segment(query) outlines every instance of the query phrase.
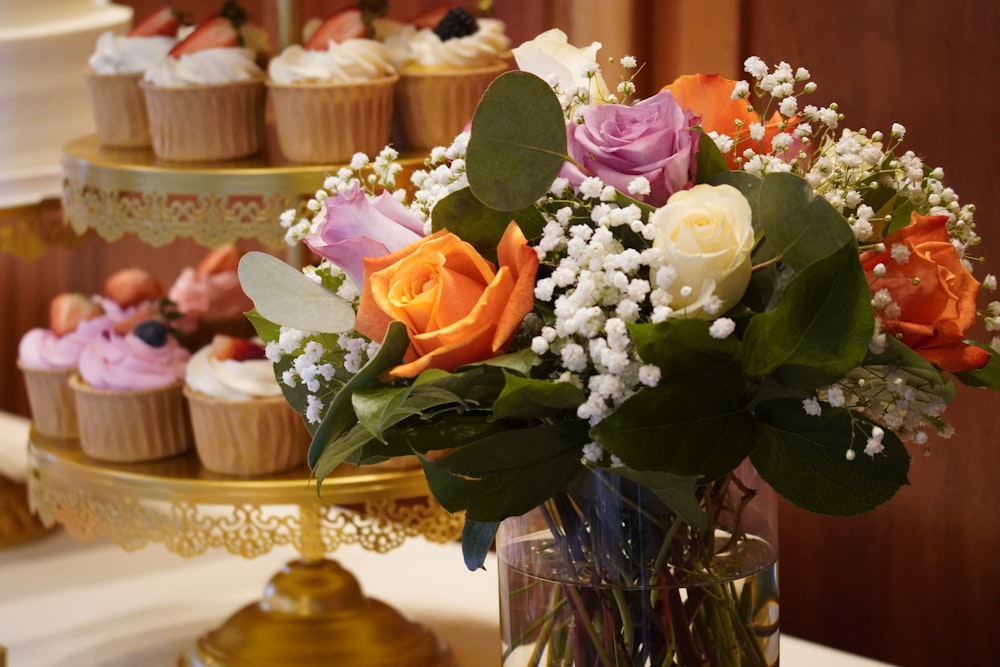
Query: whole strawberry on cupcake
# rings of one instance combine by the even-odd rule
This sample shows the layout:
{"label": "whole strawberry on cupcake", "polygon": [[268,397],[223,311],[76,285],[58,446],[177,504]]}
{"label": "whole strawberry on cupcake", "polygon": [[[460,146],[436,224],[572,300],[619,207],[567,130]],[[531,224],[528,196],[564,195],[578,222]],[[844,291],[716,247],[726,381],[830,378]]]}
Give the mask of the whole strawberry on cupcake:
{"label": "whole strawberry on cupcake", "polygon": [[394,87],[398,79],[387,48],[373,38],[372,20],[378,15],[370,2],[363,1],[357,6],[337,11],[316,24],[303,44],[289,46],[268,64],[268,86],[274,110],[276,131],[282,152],[289,161],[328,164],[347,162],[356,151],[373,156],[390,141]]}
{"label": "whole strawberry on cupcake", "polygon": [[17,364],[24,378],[35,430],[45,436],[59,438],[74,438],[79,435],[75,401],[67,380],[77,369],[79,358],[85,346],[109,328],[112,324],[102,308],[92,297],[79,293],[62,293],[53,298],[49,306],[48,327],[36,327],[25,333],[19,341]]}
{"label": "whole strawberry on cupcake", "polygon": [[152,145],[155,155],[163,160],[200,162],[239,158],[257,153],[264,145],[265,74],[257,63],[259,52],[247,36],[260,34],[249,30],[246,13],[234,0],[227,0],[217,14],[200,23],[168,52],[168,56],[146,70],[141,84],[148,110]]}
{"label": "whole strawberry on cupcake", "polygon": [[401,23],[384,20],[376,22],[376,37],[384,42],[390,51],[393,64],[401,77],[395,89],[394,105],[400,141],[405,149],[428,149],[438,146],[448,146],[469,122],[484,91],[495,78],[508,68],[509,42],[504,23],[496,18],[477,17],[463,6],[452,3],[441,3]]}
{"label": "whole strawberry on cupcake", "polygon": [[167,310],[169,305],[165,300],[166,292],[161,281],[147,269],[140,267],[128,267],[114,272],[105,279],[100,295],[94,296],[111,322],[113,331],[120,334],[131,332],[140,322],[151,319],[168,320]]}
{"label": "whole strawberry on cupcake", "polygon": [[98,140],[105,146],[128,148],[142,148],[151,146],[146,108],[139,82],[147,69],[164,58],[177,42],[177,34],[183,23],[182,15],[169,6],[164,6],[148,16],[123,36],[110,31],[99,35],[95,50],[88,62],[87,80]]}
{"label": "whole strawberry on cupcake", "polygon": [[287,403],[276,380],[272,363],[265,356],[265,349],[260,341],[217,334],[212,342],[195,353],[187,364],[185,394],[189,403],[196,450],[204,468],[217,473],[246,476],[273,473],[304,465],[311,436],[298,413]]}
{"label": "whole strawberry on cupcake", "polygon": [[194,351],[211,342],[215,334],[222,333],[235,336],[249,337],[253,335],[253,328],[245,313],[253,309],[253,304],[243,290],[238,277],[238,267],[242,252],[233,244],[225,244],[210,251],[193,267],[185,267],[167,292],[170,307],[179,316],[171,321],[171,325],[182,344],[190,350]]}
{"label": "whole strawberry on cupcake", "polygon": [[138,324],[131,332],[124,334],[108,331],[90,342],[81,352],[77,372],[69,381],[75,395],[79,423],[80,445],[85,454],[99,460],[118,462],[134,462],[161,459],[189,450],[191,442],[190,424],[182,391],[186,365],[191,354],[179,344],[163,321],[148,320]]}

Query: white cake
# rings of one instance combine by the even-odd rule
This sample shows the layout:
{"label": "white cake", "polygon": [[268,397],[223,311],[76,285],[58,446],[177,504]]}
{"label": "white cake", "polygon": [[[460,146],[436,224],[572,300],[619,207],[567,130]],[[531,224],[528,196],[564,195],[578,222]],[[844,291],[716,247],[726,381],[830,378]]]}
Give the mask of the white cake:
{"label": "white cake", "polygon": [[0,0],[0,208],[29,205],[50,197],[58,197],[61,189],[60,163],[62,149],[69,141],[95,132],[84,72],[99,35],[106,31],[125,32],[131,26],[133,10],[104,0]]}

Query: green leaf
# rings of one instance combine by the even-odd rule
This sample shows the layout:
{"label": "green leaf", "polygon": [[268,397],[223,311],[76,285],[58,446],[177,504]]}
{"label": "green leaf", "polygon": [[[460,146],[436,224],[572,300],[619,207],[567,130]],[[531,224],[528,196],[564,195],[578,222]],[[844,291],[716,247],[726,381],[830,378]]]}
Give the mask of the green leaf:
{"label": "green leaf", "polygon": [[728,473],[746,457],[754,445],[755,429],[752,415],[747,408],[748,397],[741,377],[734,363],[731,373],[697,377],[697,381],[690,375],[664,377],[656,387],[641,389],[590,430],[592,438],[630,467],[637,470],[665,472],[680,476],[696,476],[707,479],[714,479]]}
{"label": "green leaf", "polygon": [[[378,384],[382,375],[400,363],[409,345],[409,339],[404,325],[399,322],[391,322],[377,354],[356,374],[349,380],[333,399],[313,437],[308,454],[308,464],[320,482],[340,463],[347,459],[336,447],[330,448],[343,433],[358,421],[352,405],[352,394],[357,389]],[[319,464],[322,455],[323,465]]]}
{"label": "green leaf", "polygon": [[989,347],[970,341],[965,341],[970,343],[991,351],[991,356],[986,366],[980,369],[958,372],[954,374],[961,382],[967,386],[1000,390],[1000,360],[995,352]]}
{"label": "green leaf", "polygon": [[431,491],[442,507],[451,512],[466,510],[469,520],[491,522],[522,514],[542,503],[570,482],[582,468],[580,462],[582,446],[588,441],[585,422],[575,420],[503,432],[467,445],[439,459],[420,458]]}
{"label": "green leaf", "polygon": [[350,330],[354,324],[355,314],[352,304],[325,289],[308,278],[301,271],[270,255],[259,251],[250,251],[242,257],[239,264],[238,273],[243,290],[254,303],[255,308],[262,316],[275,323],[309,332],[337,333]]}
{"label": "green leaf", "polygon": [[[889,500],[902,485],[906,484],[910,458],[904,446],[892,432],[885,428],[883,441],[884,451],[874,457],[864,454],[864,447],[874,424],[865,417],[842,408],[825,408],[821,416],[810,416],[805,413],[799,400],[788,398],[780,398],[761,403],[756,409],[760,432],[757,445],[751,455],[751,460],[765,480],[781,495],[799,507],[816,513],[835,516],[849,516],[866,512]],[[856,454],[854,460],[848,460],[845,453],[852,448]]]}
{"label": "green leaf", "polygon": [[522,232],[529,241],[540,239],[545,222],[540,211],[532,206],[513,212],[499,211],[486,207],[474,196],[469,188],[464,188],[451,193],[434,205],[432,222],[434,231],[446,229],[472,245],[484,257],[492,261],[497,262],[497,247],[503,234],[511,221],[517,222]]}
{"label": "green leaf", "polygon": [[499,211],[518,211],[532,205],[548,190],[567,157],[565,120],[558,99],[548,84],[540,78],[526,72],[512,71],[499,76],[486,90],[473,117],[466,159],[466,171],[471,191],[486,207]]}
{"label": "green leaf", "polygon": [[772,253],[793,269],[799,270],[836,252],[846,246],[857,248],[856,240],[846,220],[821,196],[817,196],[810,185],[800,176],[789,173],[768,173],[762,179],[743,172],[724,172],[716,175],[711,182],[715,184],[729,184],[741,190],[750,203],[755,231],[763,233]]}
{"label": "green leaf", "polygon": [[871,369],[878,375],[884,376],[890,371],[907,374],[906,385],[924,393],[934,394],[950,404],[955,398],[955,385],[945,377],[942,372],[912,349],[894,337],[887,336],[883,353],[868,356],[863,363],[864,369]]}
{"label": "green leaf", "polygon": [[362,453],[364,463],[391,457],[447,449],[458,448],[474,443],[489,436],[516,431],[506,422],[490,421],[483,412],[469,412],[438,415],[432,420],[409,419],[385,431],[386,444],[369,441]]}
{"label": "green leaf", "polygon": [[650,471],[639,471],[625,466],[613,467],[613,472],[636,482],[652,491],[674,512],[694,528],[705,529],[708,524],[707,517],[703,511],[695,493],[699,478],[694,475],[680,476],[662,472]]}
{"label": "green leaf", "polygon": [[451,372],[444,371],[439,369],[431,369],[420,374],[414,382],[414,387],[421,387],[429,385],[445,390],[457,396],[461,396],[464,401],[479,405],[492,403],[502,390],[504,381],[502,369],[476,364]]}
{"label": "green leaf", "polygon": [[728,172],[729,168],[725,158],[715,143],[707,133],[701,132],[699,140],[699,147],[697,157],[696,183],[707,183],[718,174]]}
{"label": "green leaf", "polygon": [[408,386],[389,386],[365,387],[354,390],[351,396],[351,404],[359,423],[377,439],[384,442],[383,431],[390,426],[414,414],[419,414],[419,410],[415,411],[408,404],[405,410],[402,409],[413,388]]}
{"label": "green leaf", "polygon": [[246,312],[246,316],[253,326],[258,335],[265,343],[276,342],[280,335],[280,325],[273,322],[262,316],[256,309]]}
{"label": "green leaf", "polygon": [[809,389],[827,385],[843,377],[858,365],[865,356],[874,328],[870,291],[856,252],[851,246],[844,246],[839,251],[802,269],[786,287],[775,310],[753,316],[747,328],[743,342],[744,364],[747,374],[753,376],[775,375],[776,379],[790,386]]}
{"label": "green leaf", "polygon": [[483,569],[486,558],[494,541],[499,524],[498,522],[483,522],[466,520],[464,524],[461,541],[464,561],[467,568],[471,571]]}
{"label": "green leaf", "polygon": [[629,333],[636,346],[637,353],[644,362],[658,366],[666,377],[691,372],[705,373],[721,364],[728,369],[738,355],[740,342],[734,335],[718,340],[709,334],[710,323],[704,320],[690,319],[673,319],[658,323],[628,324]]}
{"label": "green leaf", "polygon": [[586,395],[580,388],[570,383],[526,378],[506,373],[504,389],[496,400],[493,406],[494,417],[498,419],[513,418],[537,418],[552,417],[572,411],[585,401]]}

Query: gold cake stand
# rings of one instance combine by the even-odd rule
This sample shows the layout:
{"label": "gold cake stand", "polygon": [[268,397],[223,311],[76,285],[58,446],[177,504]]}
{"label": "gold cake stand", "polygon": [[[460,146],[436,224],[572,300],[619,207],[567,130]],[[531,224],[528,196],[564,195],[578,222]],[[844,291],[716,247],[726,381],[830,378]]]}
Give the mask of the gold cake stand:
{"label": "gold cake stand", "polygon": [[[106,538],[130,551],[154,542],[186,557],[217,547],[247,558],[263,554],[277,546],[292,545],[301,554],[268,581],[261,599],[236,612],[218,628],[202,636],[179,659],[180,667],[308,667],[334,664],[355,667],[452,667],[452,654],[431,633],[382,602],[365,597],[355,577],[324,555],[348,543],[376,552],[390,551],[412,536],[443,543],[459,538],[464,517],[449,514],[432,500],[421,469],[344,469],[325,479],[321,497],[306,468],[264,478],[240,479],[204,471],[194,454],[143,464],[111,464],[88,459],[75,441],[48,439],[33,431],[29,445],[29,503],[45,525],[62,524],[70,535],[83,540]],[[111,242],[131,233],[155,248],[184,237],[210,247],[247,238],[274,248],[286,247],[279,216],[292,208],[302,214],[324,179],[343,165],[290,164],[279,154],[272,129],[266,149],[260,155],[226,162],[184,163],[159,161],[151,150],[103,148],[93,135],[73,140],[63,150],[63,216],[76,234],[92,232]],[[423,155],[403,157],[399,184],[425,161]],[[295,4],[282,0],[283,13]]]}
{"label": "gold cake stand", "polygon": [[463,517],[446,512],[430,498],[422,470],[344,467],[325,479],[320,496],[305,469],[254,479],[232,478],[203,470],[194,452],[161,461],[131,464],[100,463],[83,454],[76,440],[51,439],[32,432],[29,444],[28,503],[47,527],[60,523],[71,536],[83,540],[107,538],[128,551],[156,542],[183,556],[193,556],[216,547],[247,558],[260,555],[279,545],[293,545],[301,555],[276,573],[265,586],[262,598],[236,612],[218,628],[203,635],[178,659],[181,667],[307,666],[318,665],[452,667],[452,653],[430,631],[379,600],[365,597],[356,578],[324,554],[353,543],[373,552],[388,552],[413,536],[444,544],[460,537]]}
{"label": "gold cake stand", "polygon": [[[95,135],[79,138],[64,146],[62,161],[63,185],[62,201],[63,215],[78,235],[94,229],[104,240],[113,241],[130,232],[153,247],[163,246],[177,238],[190,238],[203,245],[213,247],[243,239],[254,239],[272,248],[287,248],[279,217],[286,210],[295,209],[304,214],[304,206],[322,184],[324,178],[344,165],[291,164],[282,157],[274,139],[273,128],[269,128],[270,141],[260,154],[239,160],[192,163],[161,161],[148,149],[118,149],[101,146]],[[421,167],[426,156],[405,156],[397,161],[405,168],[397,182],[406,183],[407,171]]]}

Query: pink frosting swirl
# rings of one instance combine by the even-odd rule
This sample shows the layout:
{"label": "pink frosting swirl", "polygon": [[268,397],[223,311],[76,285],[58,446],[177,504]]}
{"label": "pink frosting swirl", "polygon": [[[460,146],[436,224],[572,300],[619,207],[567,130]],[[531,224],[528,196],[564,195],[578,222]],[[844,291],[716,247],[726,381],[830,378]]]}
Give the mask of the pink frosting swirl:
{"label": "pink frosting swirl", "polygon": [[226,271],[210,274],[201,274],[189,267],[183,270],[168,292],[168,299],[176,304],[178,310],[186,318],[192,318],[198,321],[206,321],[221,320],[239,316],[253,308],[253,303],[245,294],[240,284],[237,271]]}
{"label": "pink frosting swirl", "polygon": [[114,322],[108,316],[101,316],[81,321],[75,330],[62,336],[57,335],[49,329],[39,327],[27,331],[19,341],[18,352],[19,359],[24,366],[37,369],[56,369],[75,368],[83,350],[87,345],[113,326]]}
{"label": "pink frosting swirl", "polygon": [[166,386],[184,378],[186,365],[191,353],[180,346],[172,336],[162,347],[153,347],[133,334],[122,336],[110,332],[99,337],[86,346],[80,356],[78,367],[81,378],[94,388],[117,391],[152,389]]}

